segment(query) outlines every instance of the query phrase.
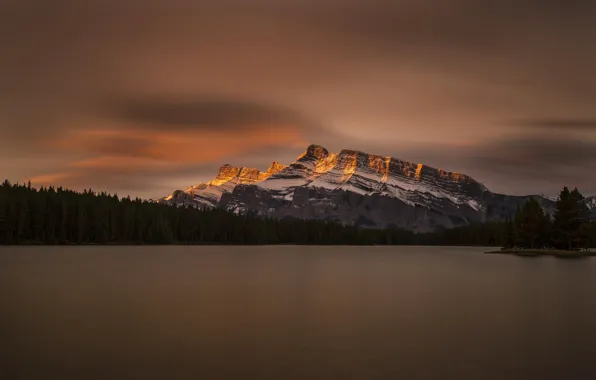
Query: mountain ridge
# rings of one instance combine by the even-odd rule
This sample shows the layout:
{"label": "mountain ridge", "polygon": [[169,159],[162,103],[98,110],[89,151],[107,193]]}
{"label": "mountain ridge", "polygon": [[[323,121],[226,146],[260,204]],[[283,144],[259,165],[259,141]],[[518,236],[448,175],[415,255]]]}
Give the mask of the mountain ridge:
{"label": "mountain ridge", "polygon": [[[555,201],[539,195],[516,196],[493,193],[482,184],[469,176],[458,172],[452,172],[388,156],[382,156],[351,149],[344,149],[337,153],[330,152],[321,145],[311,144],[292,164],[284,165],[274,161],[266,172],[251,168],[223,165],[214,180],[177,191],[158,201],[179,206],[206,207],[220,207],[238,213],[250,212],[274,218],[322,219],[377,228],[396,227],[422,232],[483,222],[501,220],[513,214],[518,206],[530,197],[538,199],[545,211],[552,213]],[[596,207],[596,200],[592,199],[586,203]]]}

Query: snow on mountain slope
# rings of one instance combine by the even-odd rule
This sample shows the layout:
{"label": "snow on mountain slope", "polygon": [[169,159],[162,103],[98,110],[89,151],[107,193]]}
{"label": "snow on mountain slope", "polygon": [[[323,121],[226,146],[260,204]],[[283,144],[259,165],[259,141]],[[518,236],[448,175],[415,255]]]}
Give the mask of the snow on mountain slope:
{"label": "snow on mountain slope", "polygon": [[342,150],[338,156],[336,165],[313,181],[308,186],[334,190],[339,189],[350,191],[365,195],[380,194],[397,198],[411,205],[418,203],[426,197],[446,198],[455,203],[460,204],[465,203],[475,208],[480,206],[472,199],[487,190],[483,185],[464,175],[457,173],[446,172],[420,164],[416,164],[389,157],[368,154],[352,150]]}
{"label": "snow on mountain slope", "polygon": [[277,173],[271,176],[259,184],[260,187],[285,194],[293,188],[307,185],[334,166],[337,160],[337,155],[328,152],[325,148],[315,145],[310,145],[307,149],[297,160]]}

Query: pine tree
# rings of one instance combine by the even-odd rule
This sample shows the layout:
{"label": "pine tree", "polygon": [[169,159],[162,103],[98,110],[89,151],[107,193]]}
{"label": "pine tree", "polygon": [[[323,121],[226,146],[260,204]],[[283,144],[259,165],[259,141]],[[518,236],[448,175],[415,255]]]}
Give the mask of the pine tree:
{"label": "pine tree", "polygon": [[589,218],[590,212],[585,202],[584,196],[579,192],[576,187],[570,194],[570,195],[574,202],[574,204],[577,210],[577,220],[575,221],[575,225],[577,228],[572,236],[574,243],[576,249],[588,248],[589,238],[589,232],[590,230],[589,225],[590,221]]}
{"label": "pine tree", "polygon": [[560,194],[556,203],[556,207],[553,224],[553,244],[557,249],[575,250],[586,246],[589,240],[589,213],[582,194],[575,188],[572,192],[565,186]]}
{"label": "pine tree", "polygon": [[505,222],[506,228],[506,234],[504,246],[506,248],[513,248],[516,246],[517,236],[515,227],[513,222],[509,216],[508,215]]}
{"label": "pine tree", "polygon": [[529,249],[542,248],[546,245],[546,239],[549,228],[550,222],[549,218],[545,214],[540,204],[533,198],[529,198],[522,207],[517,210],[515,218],[515,226],[516,246]]}

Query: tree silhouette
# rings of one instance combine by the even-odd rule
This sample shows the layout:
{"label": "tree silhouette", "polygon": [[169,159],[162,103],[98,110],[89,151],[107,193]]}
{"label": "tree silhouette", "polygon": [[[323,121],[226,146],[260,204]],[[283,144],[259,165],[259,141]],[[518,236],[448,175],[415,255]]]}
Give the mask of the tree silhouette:
{"label": "tree silhouette", "polygon": [[0,243],[5,244],[255,244],[316,244],[467,245],[542,248],[551,244],[564,249],[596,246],[596,225],[588,222],[587,209],[579,192],[565,189],[561,192],[553,225],[536,200],[530,200],[519,207],[515,217],[509,216],[505,222],[491,222],[428,233],[416,233],[396,228],[379,229],[361,228],[325,220],[273,219],[253,214],[235,214],[219,208],[204,210],[167,205],[87,190],[79,192],[53,187],[36,189],[28,185],[11,184],[7,179],[0,186]]}
{"label": "tree silhouette", "polygon": [[590,240],[589,232],[591,229],[589,221],[589,211],[585,203],[583,195],[575,188],[572,192],[565,186],[560,194],[556,204],[553,223],[553,246],[559,249],[573,250],[581,248],[586,248]]}

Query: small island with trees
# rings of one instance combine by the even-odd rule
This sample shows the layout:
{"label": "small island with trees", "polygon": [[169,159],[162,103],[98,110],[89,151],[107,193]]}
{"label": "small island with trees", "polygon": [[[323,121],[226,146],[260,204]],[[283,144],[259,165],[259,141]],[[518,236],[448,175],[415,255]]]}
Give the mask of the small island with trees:
{"label": "small island with trees", "polygon": [[563,187],[556,202],[556,207],[552,217],[544,211],[538,202],[531,197],[523,206],[518,208],[514,218],[506,221],[506,238],[504,247],[500,250],[485,252],[493,254],[514,254],[520,256],[552,256],[564,258],[577,258],[595,256],[589,249],[592,222],[589,219],[589,210],[586,205],[583,196],[576,188],[570,191],[567,187]]}

